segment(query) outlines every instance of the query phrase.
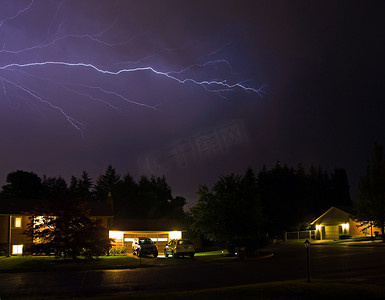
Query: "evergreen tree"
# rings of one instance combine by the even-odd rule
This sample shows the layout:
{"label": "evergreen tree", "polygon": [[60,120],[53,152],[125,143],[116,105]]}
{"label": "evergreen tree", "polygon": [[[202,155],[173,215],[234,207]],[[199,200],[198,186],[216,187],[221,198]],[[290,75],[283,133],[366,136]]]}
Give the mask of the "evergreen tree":
{"label": "evergreen tree", "polygon": [[97,180],[94,191],[96,199],[100,201],[105,201],[103,200],[107,199],[108,195],[120,181],[120,176],[116,171],[111,165],[109,165],[103,174],[101,174]]}
{"label": "evergreen tree", "polygon": [[91,190],[93,185],[92,183],[92,179],[89,176],[87,171],[83,170],[81,177],[77,182],[77,195],[84,200],[92,200],[92,194]]}
{"label": "evergreen tree", "polygon": [[331,189],[333,205],[339,206],[337,205],[351,206],[352,204],[352,200],[351,202],[349,187],[347,174],[345,169],[335,169],[333,174],[332,172],[331,177]]}
{"label": "evergreen tree", "polygon": [[124,178],[115,185],[112,191],[114,202],[114,216],[120,218],[130,218],[138,216],[138,211],[140,208],[140,204],[138,198],[138,185],[130,174],[127,174]]}
{"label": "evergreen tree", "polygon": [[52,199],[50,200],[64,198],[68,196],[69,194],[69,190],[66,181],[61,177],[46,177],[44,176],[42,181],[43,193],[43,198]]}
{"label": "evergreen tree", "polygon": [[385,243],[385,234],[384,230],[385,218],[385,153],[382,145],[375,143],[372,156],[367,167],[366,174],[361,179],[359,185],[359,196],[357,206],[357,218],[362,221],[363,224],[367,223],[371,223],[380,228],[381,228],[382,240]]}

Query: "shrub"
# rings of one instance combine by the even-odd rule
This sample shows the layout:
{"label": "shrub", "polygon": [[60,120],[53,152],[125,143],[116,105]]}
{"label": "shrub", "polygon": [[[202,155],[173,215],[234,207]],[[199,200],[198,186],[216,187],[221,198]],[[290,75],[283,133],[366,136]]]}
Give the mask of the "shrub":
{"label": "shrub", "polygon": [[110,253],[110,255],[116,256],[117,255],[126,255],[127,251],[127,247],[125,246],[121,247],[115,247],[111,248]]}
{"label": "shrub", "polygon": [[351,236],[347,234],[340,234],[339,237],[339,239],[347,239],[351,238]]}

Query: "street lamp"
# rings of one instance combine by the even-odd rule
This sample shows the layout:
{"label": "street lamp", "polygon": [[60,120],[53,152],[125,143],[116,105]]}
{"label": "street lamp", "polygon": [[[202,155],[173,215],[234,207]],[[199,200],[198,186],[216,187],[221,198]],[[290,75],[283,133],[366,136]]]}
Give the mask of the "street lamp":
{"label": "street lamp", "polygon": [[305,242],[304,242],[306,250],[306,254],[307,270],[307,281],[308,283],[312,282],[310,280],[310,267],[309,254],[310,244],[311,244],[309,240],[307,238]]}

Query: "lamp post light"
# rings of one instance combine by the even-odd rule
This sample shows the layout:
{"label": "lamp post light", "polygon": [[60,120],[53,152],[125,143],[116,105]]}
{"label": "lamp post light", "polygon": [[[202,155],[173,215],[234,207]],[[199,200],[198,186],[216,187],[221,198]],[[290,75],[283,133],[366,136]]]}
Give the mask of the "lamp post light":
{"label": "lamp post light", "polygon": [[307,238],[305,242],[304,242],[306,250],[306,255],[307,271],[307,281],[308,283],[312,282],[310,280],[310,267],[309,254],[310,244],[311,244],[309,240]]}

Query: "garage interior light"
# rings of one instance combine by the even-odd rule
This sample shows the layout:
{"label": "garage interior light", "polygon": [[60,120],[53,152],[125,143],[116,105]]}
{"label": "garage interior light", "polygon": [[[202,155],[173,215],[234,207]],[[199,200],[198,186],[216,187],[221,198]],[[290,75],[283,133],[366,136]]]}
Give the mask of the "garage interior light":
{"label": "garage interior light", "polygon": [[175,239],[181,239],[182,235],[182,232],[180,231],[171,231],[170,233],[169,231],[169,236],[170,240]]}

